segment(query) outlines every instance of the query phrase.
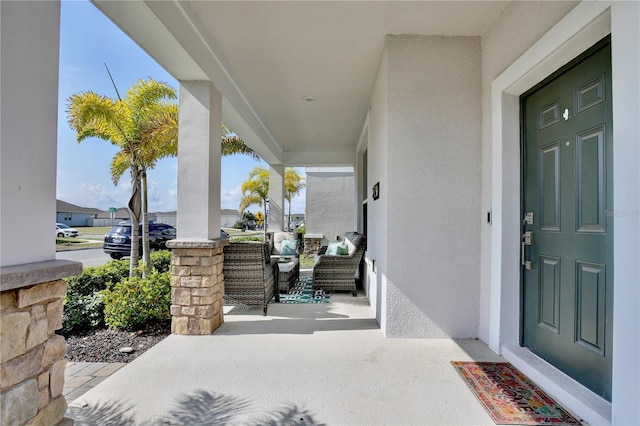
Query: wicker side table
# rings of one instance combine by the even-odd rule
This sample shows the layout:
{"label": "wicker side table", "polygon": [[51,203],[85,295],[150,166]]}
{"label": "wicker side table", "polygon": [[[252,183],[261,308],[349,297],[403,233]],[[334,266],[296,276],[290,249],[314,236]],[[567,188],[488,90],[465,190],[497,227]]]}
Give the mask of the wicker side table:
{"label": "wicker side table", "polygon": [[298,280],[300,267],[299,260],[296,258],[292,258],[285,262],[279,261],[278,264],[279,271],[278,278],[278,287],[280,292],[287,292],[295,283]]}

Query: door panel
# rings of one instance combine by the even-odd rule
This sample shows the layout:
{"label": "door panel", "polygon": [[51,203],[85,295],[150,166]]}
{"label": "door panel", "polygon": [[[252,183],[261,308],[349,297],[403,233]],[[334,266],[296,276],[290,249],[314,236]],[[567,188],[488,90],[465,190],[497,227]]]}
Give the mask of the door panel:
{"label": "door panel", "polygon": [[595,351],[603,356],[604,352],[605,300],[605,265],[590,264],[582,262],[578,262],[577,287],[577,305],[578,309],[577,320],[577,341],[590,349]]}
{"label": "door panel", "polygon": [[604,177],[604,152],[605,130],[603,125],[576,135],[576,156],[577,206],[577,232],[605,232],[604,211],[605,196]]}
{"label": "door panel", "polygon": [[525,247],[527,260],[532,260],[530,268],[523,268],[523,344],[532,351],[604,398],[611,400],[611,349],[613,276],[612,271],[613,253],[612,218],[604,213],[612,208],[612,133],[610,48],[608,44],[601,44],[578,62],[542,86],[523,96],[524,139],[523,168],[524,180],[523,195],[524,213],[533,213],[533,224],[525,223],[523,230],[532,232],[532,246]]}
{"label": "door panel", "polygon": [[542,224],[541,229],[547,231],[560,231],[560,152],[560,141],[554,141],[553,143],[542,148],[539,155],[540,161],[540,207]]}

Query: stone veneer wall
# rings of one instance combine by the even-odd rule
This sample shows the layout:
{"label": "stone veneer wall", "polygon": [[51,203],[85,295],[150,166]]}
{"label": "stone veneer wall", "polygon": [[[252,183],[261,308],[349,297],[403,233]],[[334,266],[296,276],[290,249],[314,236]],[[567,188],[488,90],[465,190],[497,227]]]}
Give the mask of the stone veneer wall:
{"label": "stone veneer wall", "polygon": [[172,323],[171,325],[172,333],[184,335],[201,335],[210,334],[214,331],[224,322],[223,311],[224,280],[223,275],[223,247],[229,243],[225,238],[215,240],[192,241],[174,240],[170,241],[166,244],[172,251],[171,306]]}
{"label": "stone veneer wall", "polygon": [[61,278],[79,274],[82,270],[81,263],[66,261],[51,261],[2,268],[0,295],[0,425],[42,425],[73,424],[72,420],[64,419],[67,405],[63,395],[66,347],[65,339],[54,332],[62,327],[63,304],[62,299],[66,293],[67,283]]}

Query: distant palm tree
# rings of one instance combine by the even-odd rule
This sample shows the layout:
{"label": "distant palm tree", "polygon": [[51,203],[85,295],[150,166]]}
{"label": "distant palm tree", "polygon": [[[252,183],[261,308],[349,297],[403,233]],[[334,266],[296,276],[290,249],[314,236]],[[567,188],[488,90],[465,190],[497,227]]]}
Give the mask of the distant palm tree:
{"label": "distant palm tree", "polygon": [[285,169],[284,186],[284,196],[288,203],[288,222],[287,229],[291,231],[291,200],[295,195],[299,195],[301,191],[305,186],[305,178],[298,173],[295,168],[289,167]]}
{"label": "distant palm tree", "polygon": [[[262,205],[266,214],[266,206],[269,193],[269,170],[262,166],[256,166],[251,171],[247,180],[241,184],[241,188],[243,195],[239,207],[240,213],[243,213],[247,207],[253,204]],[[266,242],[266,223],[263,227],[264,231],[265,240]]]}
{"label": "distant palm tree", "polygon": [[120,149],[113,157],[111,165],[112,180],[116,185],[126,170],[130,170],[132,179],[132,195],[129,205],[132,228],[131,260],[130,277],[134,274],[138,262],[139,246],[139,232],[137,224],[142,218],[143,228],[143,251],[145,264],[150,266],[149,255],[146,171],[154,167],[160,158],[177,155],[177,135],[162,133],[157,127],[164,117],[177,117],[177,106],[170,101],[176,98],[175,90],[167,84],[150,78],[146,81],[141,79],[135,82],[124,98],[113,99],[91,91],[72,95],[68,100],[66,111],[69,125],[76,131],[78,143],[90,137],[96,137],[107,141]]}

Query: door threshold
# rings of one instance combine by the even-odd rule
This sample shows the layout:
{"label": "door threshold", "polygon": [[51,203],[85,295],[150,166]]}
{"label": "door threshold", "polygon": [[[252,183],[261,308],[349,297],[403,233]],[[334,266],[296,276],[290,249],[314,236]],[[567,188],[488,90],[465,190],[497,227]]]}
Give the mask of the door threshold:
{"label": "door threshold", "polygon": [[503,357],[543,389],[579,419],[591,425],[611,425],[611,403],[600,397],[576,381],[525,348],[518,346],[502,346],[501,353]]}

